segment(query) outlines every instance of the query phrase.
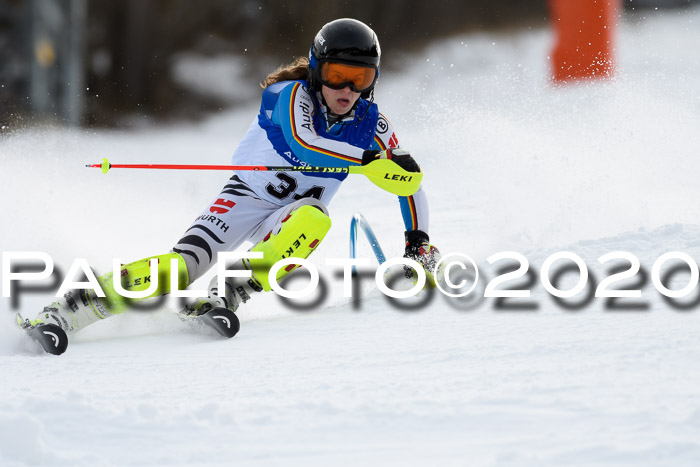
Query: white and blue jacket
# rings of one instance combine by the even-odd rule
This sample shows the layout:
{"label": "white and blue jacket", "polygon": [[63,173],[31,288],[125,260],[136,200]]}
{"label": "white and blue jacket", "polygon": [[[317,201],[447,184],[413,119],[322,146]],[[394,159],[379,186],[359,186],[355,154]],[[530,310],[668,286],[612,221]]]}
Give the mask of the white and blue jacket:
{"label": "white and blue jacket", "polygon": [[[263,91],[260,111],[233,155],[232,159],[233,165],[302,166],[306,165],[315,166],[342,167],[361,164],[363,152],[368,149],[384,150],[399,145],[392,126],[379,111],[376,104],[360,99],[353,113],[342,121],[328,126],[325,116],[325,109],[309,91],[304,81],[283,81],[269,86]],[[293,172],[238,171],[237,175],[261,198],[281,206],[305,197],[315,197],[327,206],[347,174],[321,174]],[[410,197],[399,197],[403,220],[407,231],[419,229],[427,233],[429,220],[427,199],[422,188]]]}

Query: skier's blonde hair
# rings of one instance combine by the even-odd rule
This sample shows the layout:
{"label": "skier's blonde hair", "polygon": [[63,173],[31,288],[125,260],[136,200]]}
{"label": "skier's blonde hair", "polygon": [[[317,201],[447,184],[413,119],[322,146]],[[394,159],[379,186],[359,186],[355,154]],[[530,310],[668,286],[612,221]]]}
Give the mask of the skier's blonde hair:
{"label": "skier's blonde hair", "polygon": [[261,84],[259,85],[264,89],[269,86],[278,82],[293,80],[306,80],[308,77],[308,66],[309,62],[307,57],[302,56],[297,58],[292,62],[286,65],[281,66],[267,76]]}

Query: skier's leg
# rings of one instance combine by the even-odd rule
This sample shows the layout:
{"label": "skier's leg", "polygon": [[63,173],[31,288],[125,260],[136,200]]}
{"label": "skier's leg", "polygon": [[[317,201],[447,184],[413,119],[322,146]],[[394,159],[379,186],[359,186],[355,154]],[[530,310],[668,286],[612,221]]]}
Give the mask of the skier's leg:
{"label": "skier's leg", "polygon": [[[330,228],[331,221],[323,204],[313,199],[304,199],[275,211],[258,227],[252,238],[267,233],[250,251],[263,253],[263,259],[243,259],[237,267],[251,271],[252,279],[237,282],[232,278],[227,278],[225,294],[219,294],[217,277],[211,281],[209,289],[209,300],[199,301],[191,311],[204,312],[213,307],[223,306],[235,311],[240,303],[245,303],[254,292],[271,290],[268,275],[270,269],[278,260],[289,257],[306,258],[315,250]],[[171,277],[175,266],[178,279],[178,288],[183,289],[192,282],[189,273],[190,267],[180,253],[173,253],[146,258],[121,266],[119,282],[122,289],[128,292],[141,292],[154,288],[147,296],[137,299],[126,299],[114,286],[113,271],[97,278],[106,297],[98,297],[94,290],[81,290],[69,292],[44,309],[34,320],[30,320],[31,324],[48,323],[56,324],[70,334],[93,323],[125,311],[131,303],[171,293]],[[278,282],[298,266],[291,265],[277,272]],[[151,267],[152,260],[157,262],[158,279],[155,288]],[[201,228],[196,224],[187,231]],[[222,249],[210,246],[211,252]],[[215,254],[208,264],[210,266],[215,260]],[[185,237],[194,242],[191,235]]]}
{"label": "skier's leg", "polygon": [[[129,292],[142,292],[151,290],[147,296],[136,299],[125,298],[115,286],[112,271],[97,278],[100,287],[104,293],[105,297],[98,297],[94,290],[80,290],[70,291],[47,307],[33,320],[29,320],[31,324],[48,323],[56,324],[68,333],[72,333],[88,325],[122,312],[128,308],[129,304],[170,293],[171,289],[171,279],[174,266],[178,279],[178,288],[185,288],[189,283],[187,269],[184,259],[179,254],[171,253],[139,260],[122,266],[118,280],[122,290]],[[156,261],[157,269],[157,278],[152,277],[151,262]]]}
{"label": "skier's leg", "polygon": [[249,187],[234,174],[218,196],[196,219],[173,248],[172,251],[181,255],[185,261],[191,283],[198,279],[208,271],[216,262],[218,253],[224,251],[232,251],[239,247],[244,241],[249,240],[269,216],[279,209],[279,206],[258,198]]}
{"label": "skier's leg", "polygon": [[[149,262],[152,258],[158,260],[158,287],[145,298],[157,297],[170,292],[171,260],[175,258],[179,277],[178,286],[182,290],[207,271],[215,261],[218,252],[236,248],[256,231],[268,216],[279,207],[258,198],[235,174],[227,183],[219,195],[196,220],[169,254],[147,258],[122,266],[120,274],[120,282],[125,290],[132,292],[148,290],[152,283]],[[98,297],[94,291],[84,290],[70,292],[47,307],[29,322],[34,325],[45,322],[57,324],[67,332],[74,332],[88,325],[124,311],[131,302],[145,299],[125,299],[114,289],[112,272],[97,278],[107,297]]]}
{"label": "skier's leg", "polygon": [[[318,200],[311,198],[305,198],[294,203],[279,211],[272,228],[267,232],[262,240],[249,251],[263,253],[263,259],[245,259],[244,263],[251,269],[253,277],[262,287],[266,291],[270,291],[269,271],[275,263],[282,259],[289,258],[306,258],[316,249],[331,227],[331,221],[326,206]],[[277,282],[300,266],[294,264],[279,270],[276,276]]]}
{"label": "skier's leg", "polygon": [[[304,198],[277,211],[267,219],[254,235],[253,239],[263,237],[250,251],[263,253],[263,259],[254,259],[244,258],[231,268],[251,271],[251,279],[225,278],[225,289],[223,293],[219,288],[218,276],[213,278],[209,287],[209,299],[198,302],[188,311],[199,313],[204,312],[213,307],[225,307],[235,312],[240,303],[245,303],[253,293],[261,291],[270,291],[269,271],[276,262],[285,258],[307,258],[318,246],[330,228],[331,222],[326,207],[319,201],[312,198]],[[279,270],[276,276],[277,282],[299,266],[290,265]]]}

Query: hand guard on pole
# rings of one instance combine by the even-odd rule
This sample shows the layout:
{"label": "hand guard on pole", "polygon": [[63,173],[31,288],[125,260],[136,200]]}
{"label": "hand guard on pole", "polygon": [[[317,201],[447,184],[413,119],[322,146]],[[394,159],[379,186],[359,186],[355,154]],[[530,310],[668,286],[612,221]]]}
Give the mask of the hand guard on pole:
{"label": "hand guard on pole", "polygon": [[[426,287],[435,287],[437,282],[442,279],[443,271],[442,264],[437,272],[435,269],[441,258],[441,254],[437,248],[429,243],[429,236],[425,232],[418,230],[405,232],[406,244],[404,257],[412,259],[418,262],[424,268],[426,275]],[[407,266],[403,266],[407,278],[416,280],[413,269]]]}
{"label": "hand guard on pole", "polygon": [[382,159],[388,159],[393,161],[403,169],[409,172],[420,172],[420,167],[407,150],[398,148],[389,148],[384,151],[372,150],[367,150],[363,152],[362,165],[366,165],[375,160]]}

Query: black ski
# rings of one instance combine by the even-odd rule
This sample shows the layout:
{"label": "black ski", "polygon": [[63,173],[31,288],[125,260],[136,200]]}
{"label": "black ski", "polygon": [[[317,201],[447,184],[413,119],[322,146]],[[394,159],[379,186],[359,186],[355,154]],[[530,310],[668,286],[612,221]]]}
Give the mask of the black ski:
{"label": "black ski", "polygon": [[28,335],[39,343],[46,352],[55,355],[60,355],[64,353],[68,346],[68,339],[66,333],[59,326],[52,324],[40,324],[26,329],[25,329]]}
{"label": "black ski", "polygon": [[193,313],[181,312],[181,316],[183,320],[202,324],[209,328],[213,329],[223,337],[230,338],[236,335],[240,328],[240,321],[234,312],[226,308],[213,308],[205,313],[198,315]]}
{"label": "black ski", "polygon": [[215,308],[198,317],[198,319],[202,320],[205,324],[214,329],[223,337],[230,338],[236,335],[240,329],[240,321],[234,312],[225,308]]}

